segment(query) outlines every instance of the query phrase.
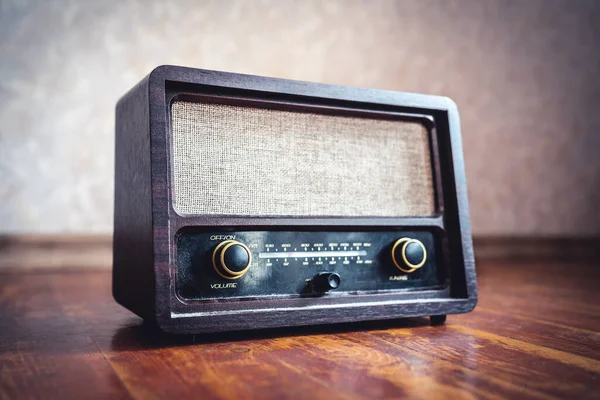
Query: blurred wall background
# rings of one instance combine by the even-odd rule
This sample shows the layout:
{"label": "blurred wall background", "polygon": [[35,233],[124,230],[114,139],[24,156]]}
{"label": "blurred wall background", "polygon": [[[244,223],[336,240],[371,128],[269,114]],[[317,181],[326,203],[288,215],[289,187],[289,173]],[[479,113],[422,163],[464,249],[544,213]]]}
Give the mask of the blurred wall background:
{"label": "blurred wall background", "polygon": [[117,99],[158,64],[171,64],[328,83],[452,96],[461,110],[465,155],[474,234],[483,235],[587,236],[600,234],[600,78],[600,3],[595,1],[484,0],[424,1],[149,1],[119,0],[89,1],[0,1],[0,232],[112,232],[114,109]]}

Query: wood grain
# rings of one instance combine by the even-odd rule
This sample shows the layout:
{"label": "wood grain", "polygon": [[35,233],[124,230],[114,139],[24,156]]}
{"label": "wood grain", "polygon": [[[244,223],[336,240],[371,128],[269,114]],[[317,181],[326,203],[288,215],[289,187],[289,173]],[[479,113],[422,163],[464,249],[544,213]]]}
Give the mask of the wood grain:
{"label": "wood grain", "polygon": [[64,269],[99,268],[105,268],[110,267],[112,259],[112,234],[76,234],[32,233],[8,234],[0,234],[0,270],[15,269],[49,269],[60,268]]}
{"label": "wood grain", "polygon": [[536,237],[529,236],[517,237],[513,236],[509,237],[503,236],[474,236],[474,245],[478,259],[522,259],[526,258],[534,260],[547,259],[553,259],[570,260],[579,259],[600,258],[600,237]]}
{"label": "wood grain", "polygon": [[155,311],[153,256],[153,241],[152,236],[153,222],[150,209],[152,204],[150,163],[151,141],[149,134],[150,118],[147,101],[149,96],[148,79],[143,79],[117,102],[115,117],[115,174],[114,219],[112,266],[113,270],[113,285],[112,289],[115,300],[143,318],[152,319]]}
{"label": "wood grain", "polygon": [[480,303],[473,313],[448,317],[447,325],[434,327],[424,318],[315,327],[190,336],[173,336],[161,333],[142,323],[140,319],[115,303],[110,294],[110,273],[106,271],[53,271],[0,274],[0,398],[266,398],[365,399],[386,397],[437,398],[600,398],[600,263],[596,261],[576,262],[530,261],[524,262],[479,262]]}

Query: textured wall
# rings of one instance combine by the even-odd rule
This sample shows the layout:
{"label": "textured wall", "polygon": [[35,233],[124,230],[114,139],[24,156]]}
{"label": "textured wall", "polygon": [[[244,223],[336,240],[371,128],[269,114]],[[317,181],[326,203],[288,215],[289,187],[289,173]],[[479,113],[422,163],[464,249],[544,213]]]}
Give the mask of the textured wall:
{"label": "textured wall", "polygon": [[26,231],[111,232],[112,226],[114,104],[118,97],[156,66],[165,63],[338,84],[447,95],[455,99],[461,110],[473,224],[475,234],[510,234],[577,235],[600,234],[600,218],[596,211],[600,202],[600,85],[599,5],[593,1],[284,1],[46,1],[1,1],[0,12],[0,231]]}

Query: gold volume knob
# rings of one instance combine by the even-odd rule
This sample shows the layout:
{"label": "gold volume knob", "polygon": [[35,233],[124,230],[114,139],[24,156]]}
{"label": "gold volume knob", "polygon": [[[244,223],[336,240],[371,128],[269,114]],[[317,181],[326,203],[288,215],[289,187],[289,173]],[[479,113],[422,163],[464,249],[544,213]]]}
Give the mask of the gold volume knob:
{"label": "gold volume knob", "polygon": [[405,237],[400,239],[395,242],[392,248],[392,260],[396,267],[403,272],[410,273],[422,267],[425,263],[427,259],[427,252],[425,247],[421,241]]}
{"label": "gold volume knob", "polygon": [[247,246],[240,242],[232,240],[228,240],[218,244],[213,252],[212,261],[215,271],[222,277],[226,279],[237,279],[243,276],[250,267],[252,258],[251,252]]}

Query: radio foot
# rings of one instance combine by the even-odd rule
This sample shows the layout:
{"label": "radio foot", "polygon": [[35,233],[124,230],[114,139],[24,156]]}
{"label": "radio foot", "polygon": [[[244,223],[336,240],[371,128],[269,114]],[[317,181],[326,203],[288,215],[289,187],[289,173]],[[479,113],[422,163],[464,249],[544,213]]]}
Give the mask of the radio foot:
{"label": "radio foot", "polygon": [[442,325],[445,323],[446,319],[446,315],[433,315],[435,316],[430,316],[431,325],[433,326],[437,326]]}

